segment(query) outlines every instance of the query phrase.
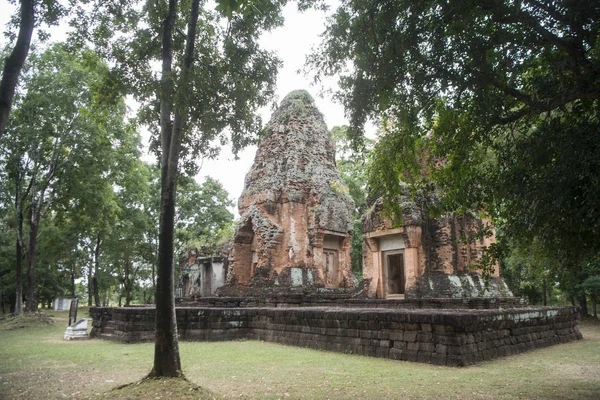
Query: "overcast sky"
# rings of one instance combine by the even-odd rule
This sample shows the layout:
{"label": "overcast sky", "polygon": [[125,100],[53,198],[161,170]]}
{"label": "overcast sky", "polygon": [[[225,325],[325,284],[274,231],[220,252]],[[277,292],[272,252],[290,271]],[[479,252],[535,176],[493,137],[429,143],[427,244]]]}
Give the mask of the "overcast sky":
{"label": "overcast sky", "polygon": [[[347,124],[342,107],[328,98],[322,98],[317,95],[322,88],[311,86],[310,77],[296,72],[303,68],[306,56],[314,46],[320,43],[319,35],[323,32],[327,15],[331,13],[340,1],[334,0],[329,0],[331,7],[329,12],[310,10],[301,13],[297,10],[297,2],[291,2],[285,7],[284,12],[285,21],[283,26],[263,36],[260,42],[263,48],[276,52],[283,63],[278,75],[276,94],[278,102],[294,89],[306,89],[311,93],[324,117],[329,129],[337,125]],[[238,155],[240,159],[236,160],[228,147],[223,148],[218,160],[204,160],[202,168],[198,177],[200,181],[206,176],[210,176],[220,181],[228,192],[231,198],[236,202],[243,189],[245,176],[252,164],[257,147],[252,146],[247,148]],[[0,26],[4,26],[16,7],[5,0],[0,0]],[[52,29],[52,41],[65,40],[63,31]],[[261,112],[264,123],[270,119],[270,110],[266,109]],[[324,83],[328,87],[335,87],[335,79]],[[237,217],[237,205],[234,211]],[[148,156],[143,157],[148,160]]]}
{"label": "overcast sky", "polygon": [[[310,10],[301,13],[297,11],[296,2],[291,2],[284,9],[285,22],[283,26],[263,36],[261,43],[262,47],[276,52],[283,63],[283,67],[279,70],[276,93],[279,102],[290,92],[297,89],[306,89],[311,93],[319,109],[324,115],[326,124],[330,130],[333,126],[347,124],[342,107],[328,98],[322,98],[318,96],[321,87],[311,86],[311,77],[296,72],[304,66],[306,56],[310,51],[312,47],[320,43],[319,35],[323,32],[327,15],[333,11],[334,7],[327,13],[322,11]],[[243,189],[245,176],[252,164],[256,151],[256,147],[252,145],[239,154],[240,160],[235,160],[229,149],[224,148],[218,160],[205,160],[200,176],[210,176],[220,181],[236,202]],[[265,123],[270,119],[270,110],[264,110],[261,115]],[[324,83],[330,87],[336,83],[332,80]],[[332,7],[339,1],[331,1]]]}

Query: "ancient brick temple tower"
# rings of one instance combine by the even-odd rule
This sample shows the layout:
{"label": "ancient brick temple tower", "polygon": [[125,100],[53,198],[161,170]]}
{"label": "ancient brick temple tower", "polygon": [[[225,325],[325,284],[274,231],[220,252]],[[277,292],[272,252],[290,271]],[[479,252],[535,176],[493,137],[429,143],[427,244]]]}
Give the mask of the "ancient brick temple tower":
{"label": "ancient brick temple tower", "polygon": [[240,218],[229,257],[229,270],[223,294],[240,292],[256,294],[273,291],[287,291],[295,289],[346,288],[355,286],[350,257],[353,202],[342,183],[335,165],[335,146],[322,117],[308,91],[293,91],[285,97],[267,125],[252,167],[246,176],[245,188],[238,202]]}

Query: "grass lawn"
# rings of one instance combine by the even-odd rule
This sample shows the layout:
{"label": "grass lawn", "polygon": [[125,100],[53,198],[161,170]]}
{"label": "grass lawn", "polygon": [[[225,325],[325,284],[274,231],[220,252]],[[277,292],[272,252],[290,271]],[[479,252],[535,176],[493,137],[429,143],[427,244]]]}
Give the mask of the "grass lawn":
{"label": "grass lawn", "polygon": [[[340,399],[600,399],[600,323],[585,322],[580,325],[584,340],[534,351],[465,368],[451,368],[319,351],[254,341],[219,342],[215,343],[181,342],[180,348],[184,372],[188,380],[158,380],[139,382],[149,371],[153,361],[153,344],[124,345],[102,340],[64,341],[63,336],[67,324],[66,313],[47,312],[55,316],[51,324],[33,323],[29,317],[16,320],[0,320],[0,399],[91,398],[95,397],[114,398],[185,399],[199,398]],[[113,389],[133,382],[137,383],[117,390]]]}

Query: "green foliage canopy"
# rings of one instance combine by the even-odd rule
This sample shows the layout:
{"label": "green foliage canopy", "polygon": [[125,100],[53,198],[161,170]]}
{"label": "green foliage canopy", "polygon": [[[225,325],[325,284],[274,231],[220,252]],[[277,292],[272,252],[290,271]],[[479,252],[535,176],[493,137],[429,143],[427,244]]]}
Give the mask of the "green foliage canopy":
{"label": "green foliage canopy", "polygon": [[[108,231],[118,212],[113,187],[123,170],[124,159],[137,157],[136,132],[125,124],[125,106],[122,98],[105,96],[101,90],[109,75],[108,65],[98,55],[86,48],[73,52],[61,43],[52,45],[43,51],[33,51],[25,66],[20,88],[15,99],[15,107],[5,133],[0,139],[0,174],[3,178],[0,187],[5,204],[10,204],[18,241],[17,254],[26,248],[28,307],[37,308],[36,292],[36,270],[41,264],[59,266],[69,255],[64,246],[77,246],[82,238],[94,238],[102,232]],[[53,237],[43,241],[44,253],[37,248],[38,239],[47,233]],[[68,243],[57,243],[62,238]]]}
{"label": "green foliage canopy", "polygon": [[574,266],[600,252],[600,107],[600,3],[563,0],[485,1],[398,0],[383,2],[372,0],[349,0],[343,2],[330,21],[320,48],[309,57],[308,65],[319,75],[341,75],[339,97],[348,110],[355,129],[358,133],[368,118],[378,118],[385,132],[375,150],[371,179],[374,190],[391,202],[401,190],[401,180],[416,186],[432,181],[442,189],[442,210],[486,209],[507,236],[528,240],[538,235],[551,254],[566,265]]}
{"label": "green foliage canopy", "polygon": [[[183,128],[181,163],[189,172],[196,172],[198,157],[215,157],[221,145],[229,142],[235,152],[253,142],[263,125],[256,111],[267,104],[273,95],[276,72],[282,62],[272,53],[259,47],[258,38],[264,32],[282,24],[281,10],[286,0],[256,2],[242,1],[219,1],[217,10],[213,10],[206,1],[201,1],[196,34],[193,66],[185,82],[181,81],[184,62],[185,33],[190,13],[191,2],[182,2],[178,7],[173,44],[173,69],[171,73],[175,101],[188,105]],[[114,0],[77,5],[73,12],[80,16],[71,23],[75,29],[71,39],[74,46],[90,40],[96,49],[114,62],[112,85],[106,85],[107,92],[121,91],[132,94],[140,105],[140,122],[147,125],[154,138],[152,148],[160,154],[159,136],[160,76],[157,68],[162,60],[161,35],[163,23],[168,11],[165,3],[157,1],[142,2]],[[242,6],[244,13],[232,13]]]}
{"label": "green foliage canopy", "polygon": [[353,227],[351,251],[352,269],[356,276],[360,278],[362,275],[362,262],[363,256],[362,247],[363,243],[362,234],[361,211],[366,201],[367,195],[367,172],[370,162],[370,153],[373,147],[373,140],[362,138],[362,142],[359,148],[354,145],[353,138],[349,126],[336,126],[332,128],[332,136],[335,142],[336,150],[336,165],[343,183],[347,187],[355,205]]}
{"label": "green foliage canopy", "polygon": [[178,202],[176,228],[176,239],[179,246],[206,247],[216,251],[218,247],[226,244],[233,230],[233,215],[228,208],[234,205],[227,192],[220,182],[210,177],[206,177],[200,185],[192,178],[180,176],[178,187]]}

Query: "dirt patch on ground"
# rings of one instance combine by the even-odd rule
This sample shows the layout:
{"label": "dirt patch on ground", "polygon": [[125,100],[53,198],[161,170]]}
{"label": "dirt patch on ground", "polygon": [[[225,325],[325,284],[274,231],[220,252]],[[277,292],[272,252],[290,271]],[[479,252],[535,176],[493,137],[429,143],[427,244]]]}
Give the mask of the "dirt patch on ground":
{"label": "dirt patch on ground", "polygon": [[580,321],[580,325],[588,326],[593,327],[599,327],[600,325],[600,319],[596,317],[590,316],[584,316],[586,317],[582,317]]}
{"label": "dirt patch on ground", "polygon": [[12,315],[7,315],[0,318],[0,331],[9,331],[19,329],[23,329],[43,325],[48,325],[53,324],[52,319],[48,315],[43,312],[33,312],[31,313],[24,313],[20,315],[16,316]]}
{"label": "dirt patch on ground", "polygon": [[144,378],[143,380],[133,383],[121,386],[103,394],[102,398],[109,399],[136,399],[145,398],[168,399],[200,399],[205,400],[222,398],[214,393],[213,393],[194,384],[186,379],[180,378]]}

